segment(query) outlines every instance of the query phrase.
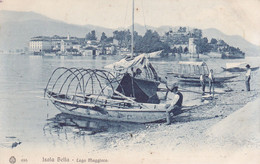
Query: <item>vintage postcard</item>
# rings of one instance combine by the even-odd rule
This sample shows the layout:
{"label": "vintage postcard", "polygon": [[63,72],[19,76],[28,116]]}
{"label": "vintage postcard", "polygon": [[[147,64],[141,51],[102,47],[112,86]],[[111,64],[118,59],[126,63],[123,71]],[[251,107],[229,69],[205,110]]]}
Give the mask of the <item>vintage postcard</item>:
{"label": "vintage postcard", "polygon": [[176,163],[191,164],[210,163],[214,164],[225,163],[260,163],[260,106],[259,102],[260,84],[259,74],[260,58],[260,0],[254,0],[96,0],[0,0],[0,164],[50,164],[105,163],[109,164],[124,163]]}

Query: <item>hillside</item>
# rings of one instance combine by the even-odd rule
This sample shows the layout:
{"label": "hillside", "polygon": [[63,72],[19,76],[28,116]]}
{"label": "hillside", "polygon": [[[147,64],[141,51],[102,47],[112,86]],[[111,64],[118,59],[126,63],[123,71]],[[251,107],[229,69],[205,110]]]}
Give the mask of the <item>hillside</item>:
{"label": "hillside", "polygon": [[249,56],[260,56],[260,47],[253,44],[247,41],[243,38],[241,36],[235,35],[227,35],[223,33],[218,30],[213,28],[208,28],[210,29],[204,29],[203,32],[203,37],[207,37],[209,41],[212,38],[221,39],[223,40],[230,45],[236,47],[238,47]]}
{"label": "hillside", "polygon": [[7,11],[4,10],[0,11],[0,24],[2,24],[6,22],[20,22],[32,20],[50,21],[52,21],[59,22],[56,20],[54,20],[40,14],[39,14],[32,12],[23,12],[11,11]]}
{"label": "hillside", "polygon": [[1,26],[0,33],[0,49],[4,50],[15,49],[21,49],[28,46],[28,43],[31,37],[44,35],[49,36],[57,35],[64,36],[68,34],[72,36],[81,37],[85,37],[86,34],[92,30],[95,29],[98,37],[100,37],[103,31],[107,34],[112,35],[113,30],[101,27],[89,25],[83,26],[69,24],[59,21],[54,20],[36,13],[30,12],[22,12],[4,11],[0,11],[0,22]]}

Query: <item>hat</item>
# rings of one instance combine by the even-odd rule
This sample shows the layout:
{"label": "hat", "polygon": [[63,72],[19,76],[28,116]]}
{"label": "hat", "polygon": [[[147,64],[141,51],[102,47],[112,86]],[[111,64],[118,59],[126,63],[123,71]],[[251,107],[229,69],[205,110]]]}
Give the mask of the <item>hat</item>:
{"label": "hat", "polygon": [[248,64],[245,66],[248,68],[250,68],[250,65]]}
{"label": "hat", "polygon": [[176,88],[178,88],[178,85],[175,83],[169,86],[171,87],[169,88],[171,91]]}

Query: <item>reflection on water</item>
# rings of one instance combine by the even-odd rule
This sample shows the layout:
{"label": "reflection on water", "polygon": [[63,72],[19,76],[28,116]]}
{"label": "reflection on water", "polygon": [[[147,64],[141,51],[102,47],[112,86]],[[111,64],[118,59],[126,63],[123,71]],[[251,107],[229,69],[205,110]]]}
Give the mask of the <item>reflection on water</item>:
{"label": "reflection on water", "polygon": [[83,117],[74,116],[67,114],[66,114],[60,113],[62,114],[57,114],[55,117],[48,119],[43,129],[44,133],[47,137],[49,133],[53,136],[57,135],[55,136],[66,135],[65,139],[68,139],[68,134],[76,136],[92,135],[105,132],[108,133],[127,132],[135,130],[139,130],[145,128],[145,125],[139,124],[125,123],[117,122],[101,121],[103,120],[90,119]]}

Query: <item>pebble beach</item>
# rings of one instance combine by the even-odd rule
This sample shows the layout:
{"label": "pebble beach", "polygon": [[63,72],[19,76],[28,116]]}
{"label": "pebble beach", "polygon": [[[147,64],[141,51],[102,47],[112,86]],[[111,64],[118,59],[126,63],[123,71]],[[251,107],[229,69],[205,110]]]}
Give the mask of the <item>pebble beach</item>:
{"label": "pebble beach", "polygon": [[260,86],[259,71],[252,72],[251,91],[245,91],[244,75],[243,73],[231,82],[226,84],[230,90],[222,94],[215,95],[214,99],[205,104],[182,114],[175,118],[171,125],[165,125],[164,123],[156,124],[147,124],[145,130],[136,131],[129,133],[118,133],[106,139],[106,144],[102,150],[98,151],[100,153],[108,152],[115,155],[123,153],[126,158],[133,156],[132,160],[134,161],[140,158],[147,162],[156,163],[159,159],[163,159],[166,163],[170,161],[174,161],[182,163],[207,162],[217,163],[221,161],[232,163],[244,163],[247,159],[254,163],[260,162],[260,158],[255,156],[260,150],[260,113],[259,96]]}

